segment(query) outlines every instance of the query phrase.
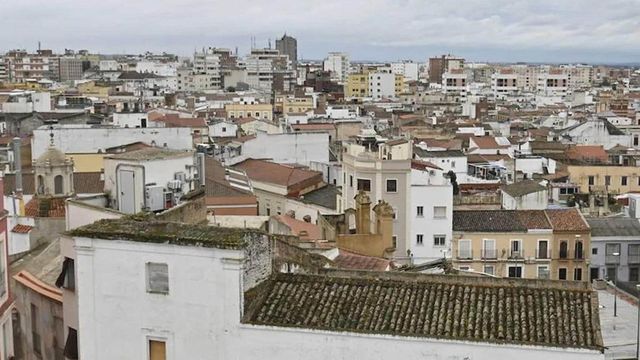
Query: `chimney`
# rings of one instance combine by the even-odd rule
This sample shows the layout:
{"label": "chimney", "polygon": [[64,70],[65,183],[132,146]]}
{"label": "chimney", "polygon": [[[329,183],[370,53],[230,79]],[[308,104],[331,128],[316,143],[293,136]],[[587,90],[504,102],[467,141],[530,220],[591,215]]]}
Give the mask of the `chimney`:
{"label": "chimney", "polygon": [[14,160],[15,182],[15,189],[16,195],[21,196],[23,192],[22,174],[21,163],[21,149],[22,143],[20,137],[16,137],[12,140]]}

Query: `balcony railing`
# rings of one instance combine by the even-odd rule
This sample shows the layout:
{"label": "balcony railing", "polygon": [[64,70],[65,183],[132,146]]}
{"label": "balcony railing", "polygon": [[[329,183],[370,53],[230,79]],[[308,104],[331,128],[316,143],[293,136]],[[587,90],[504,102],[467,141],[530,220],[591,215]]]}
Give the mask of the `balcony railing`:
{"label": "balcony railing", "polygon": [[550,255],[549,250],[548,248],[536,248],[536,259],[550,259]]}
{"label": "balcony railing", "polygon": [[469,260],[473,258],[472,251],[470,250],[459,250],[458,255],[458,259],[467,260]]}
{"label": "balcony railing", "polygon": [[523,250],[510,250],[509,253],[509,258],[515,259],[519,259],[524,258]]}
{"label": "balcony railing", "polygon": [[497,259],[497,250],[495,249],[482,249],[482,258],[485,259]]}
{"label": "balcony railing", "polygon": [[620,256],[618,255],[605,255],[605,263],[608,264],[619,264],[620,262]]}
{"label": "balcony railing", "polygon": [[640,264],[640,254],[629,254],[628,257],[628,263],[631,264]]}

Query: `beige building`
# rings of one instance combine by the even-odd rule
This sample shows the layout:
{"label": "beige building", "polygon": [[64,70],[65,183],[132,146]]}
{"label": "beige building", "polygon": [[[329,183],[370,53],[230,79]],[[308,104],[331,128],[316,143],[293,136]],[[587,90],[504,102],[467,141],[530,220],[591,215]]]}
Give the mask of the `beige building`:
{"label": "beige building", "polygon": [[[412,148],[411,142],[402,139],[389,141],[385,144],[371,150],[365,142],[348,143],[344,146],[342,158],[342,209],[356,208],[355,196],[361,191],[365,191],[374,203],[383,200],[390,204],[395,214],[393,225],[393,234],[396,250],[395,256],[405,256],[408,249],[407,240],[410,235],[411,215],[410,203],[408,200],[411,189],[411,170]],[[355,224],[349,223],[351,229],[355,229]],[[393,188],[389,188],[388,184],[395,184]]]}
{"label": "beige building", "polygon": [[454,267],[460,270],[478,272],[500,277],[563,280],[588,281],[590,238],[590,228],[580,213],[575,209],[562,209],[558,210],[503,210],[455,211],[453,218],[453,236],[452,255]]}
{"label": "beige building", "polygon": [[276,112],[287,113],[306,113],[306,112],[314,109],[314,103],[312,97],[299,97],[281,96],[276,98],[275,107]]}
{"label": "beige building", "polygon": [[228,118],[237,118],[252,117],[257,119],[261,119],[271,121],[273,120],[273,106],[270,104],[254,102],[238,102],[240,103],[225,104],[225,110]]}
{"label": "beige building", "polygon": [[605,192],[612,194],[622,194],[632,192],[640,192],[640,168],[633,166],[603,165],[568,165],[567,169],[570,181],[579,186],[580,193],[589,193],[590,191]]}

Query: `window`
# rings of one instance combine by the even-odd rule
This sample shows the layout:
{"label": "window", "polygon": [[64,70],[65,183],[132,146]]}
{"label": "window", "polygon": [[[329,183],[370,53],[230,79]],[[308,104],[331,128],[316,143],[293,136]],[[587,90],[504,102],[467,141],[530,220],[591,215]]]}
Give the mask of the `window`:
{"label": "window", "polygon": [[166,344],[164,341],[156,340],[149,340],[149,360],[166,360]]}
{"label": "window", "polygon": [[509,266],[508,269],[508,277],[511,278],[522,278],[522,267],[520,266]]}
{"label": "window", "polygon": [[510,253],[512,258],[522,258],[523,256],[521,241],[522,240],[512,240],[511,243],[511,251]]}
{"label": "window", "polygon": [[468,266],[461,266],[460,265],[459,270],[464,271],[469,271],[470,269],[470,267]]}
{"label": "window", "polygon": [[568,245],[567,241],[564,240],[560,242],[560,246],[559,257],[562,259],[566,259],[568,256]]}
{"label": "window", "polygon": [[397,191],[397,180],[393,179],[387,179],[386,182],[386,191],[392,193],[398,192]]}
{"label": "window", "polygon": [[583,247],[583,243],[580,241],[576,241],[575,246],[574,260],[575,259],[583,259],[584,257]]}
{"label": "window", "polygon": [[164,263],[154,263],[150,262],[146,264],[147,280],[147,292],[152,293],[164,294],[168,294],[169,292],[168,264]]}
{"label": "window", "polygon": [[424,238],[423,234],[417,234],[416,237],[416,241],[417,245],[423,245],[423,236]]}
{"label": "window", "polygon": [[63,194],[63,176],[61,175],[56,175],[54,179],[54,190],[56,195],[59,194]]}
{"label": "window", "polygon": [[597,255],[598,253],[598,249],[596,248],[592,248],[592,250],[591,254],[593,255]]}
{"label": "window", "polygon": [[64,349],[64,356],[68,359],[78,359],[77,333],[77,330],[69,327],[68,329],[67,338]]}
{"label": "window", "polygon": [[485,265],[483,268],[483,272],[486,274],[493,275],[495,275],[495,269],[493,265]]}
{"label": "window", "polygon": [[496,259],[497,257],[496,248],[496,244],[495,239],[483,239],[483,250],[482,258],[485,259]]}
{"label": "window", "polygon": [[618,243],[613,243],[611,244],[606,244],[605,249],[605,263],[610,264],[619,264],[620,252],[620,244]]}
{"label": "window", "polygon": [[357,190],[370,191],[371,191],[371,180],[365,179],[357,179]]}
{"label": "window", "polygon": [[62,338],[64,333],[64,322],[61,317],[53,316],[53,320],[55,332],[53,338],[54,356],[54,360],[64,360],[64,339]]}
{"label": "window", "polygon": [[548,247],[548,241],[546,240],[540,240],[539,242],[538,240],[537,258],[540,259],[547,259],[549,258]]}
{"label": "window", "polygon": [[574,281],[581,281],[582,279],[582,269],[580,268],[575,268],[574,271]]}
{"label": "window", "polygon": [[65,258],[63,262],[62,270],[56,281],[56,286],[60,287],[64,287],[65,289],[73,291],[75,288],[75,267],[74,260],[70,258]]}
{"label": "window", "polygon": [[639,264],[640,262],[640,244],[629,244],[628,247],[628,263],[633,264]]}
{"label": "window", "polygon": [[439,235],[434,235],[434,246],[445,246],[446,240],[446,235],[438,234]]}
{"label": "window", "polygon": [[392,238],[392,243],[394,248],[397,248],[397,235],[393,235]]}
{"label": "window", "polygon": [[546,265],[542,265],[537,267],[537,278],[542,279],[549,279],[549,267]]}
{"label": "window", "polygon": [[446,210],[447,210],[445,206],[434,206],[433,210],[434,214],[434,218],[446,218]]}
{"label": "window", "polygon": [[592,186],[595,185],[595,177],[593,176],[588,176],[588,185]]}
{"label": "window", "polygon": [[349,186],[352,187],[353,187],[353,177],[351,174],[349,177]]}
{"label": "window", "polygon": [[37,305],[31,304],[30,309],[31,325],[32,339],[32,343],[34,353],[41,355],[41,340],[40,335],[38,329],[38,310]]}
{"label": "window", "polygon": [[611,176],[607,175],[605,177],[605,186],[610,186],[611,184]]}
{"label": "window", "polygon": [[422,206],[417,206],[417,216],[419,217],[423,217],[424,215],[424,207]]}
{"label": "window", "polygon": [[458,245],[458,257],[461,259],[472,259],[472,253],[471,240],[459,240]]}
{"label": "window", "polygon": [[226,127],[222,127],[222,132],[226,132]]}
{"label": "window", "polygon": [[629,282],[638,282],[640,279],[640,268],[638,267],[630,267],[629,270]]}
{"label": "window", "polygon": [[566,280],[567,278],[567,269],[565,268],[560,268],[558,271],[558,279],[561,280]]}
{"label": "window", "polygon": [[621,186],[627,186],[627,178],[629,177],[625,176],[622,176],[621,179]]}

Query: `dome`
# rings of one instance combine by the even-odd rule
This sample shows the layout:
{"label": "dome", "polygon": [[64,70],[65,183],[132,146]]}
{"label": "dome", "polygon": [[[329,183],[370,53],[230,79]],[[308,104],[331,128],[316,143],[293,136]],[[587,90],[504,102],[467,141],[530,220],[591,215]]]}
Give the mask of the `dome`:
{"label": "dome", "polygon": [[66,158],[65,154],[54,146],[50,146],[36,161],[36,166],[47,166],[66,165]]}

